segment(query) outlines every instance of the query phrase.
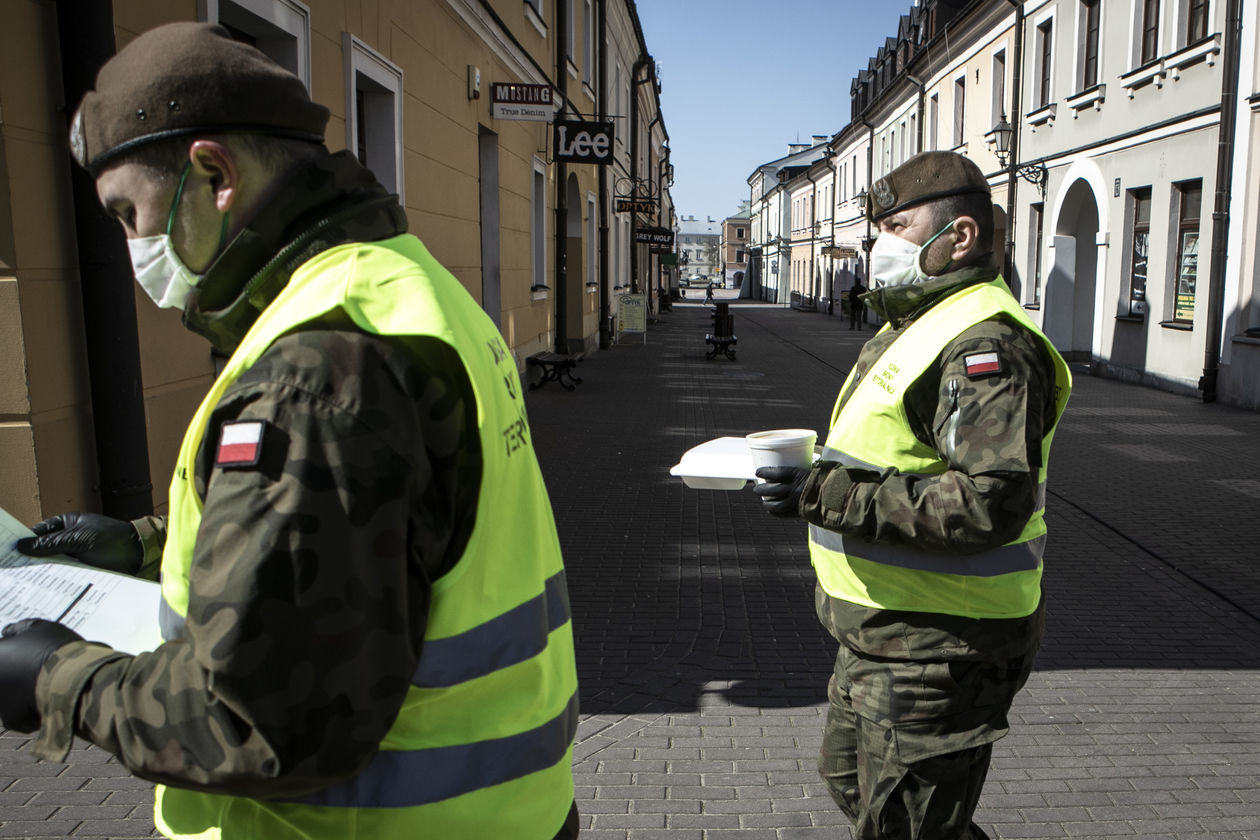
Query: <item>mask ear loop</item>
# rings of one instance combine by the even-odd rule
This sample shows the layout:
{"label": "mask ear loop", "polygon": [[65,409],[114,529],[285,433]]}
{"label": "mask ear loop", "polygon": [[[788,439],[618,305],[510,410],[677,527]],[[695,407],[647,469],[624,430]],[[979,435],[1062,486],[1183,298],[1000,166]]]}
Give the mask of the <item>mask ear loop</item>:
{"label": "mask ear loop", "polygon": [[165,234],[169,237],[173,229],[173,224],[179,203],[186,180],[191,170],[191,160],[184,166],[168,217],[168,222]]}
{"label": "mask ear loop", "polygon": [[[920,255],[925,255],[929,246],[938,238],[953,227],[959,219],[956,218],[951,221],[935,234],[920,247]],[[952,257],[947,263],[941,274],[948,272],[951,264],[952,266]],[[918,271],[923,272],[921,263]]]}

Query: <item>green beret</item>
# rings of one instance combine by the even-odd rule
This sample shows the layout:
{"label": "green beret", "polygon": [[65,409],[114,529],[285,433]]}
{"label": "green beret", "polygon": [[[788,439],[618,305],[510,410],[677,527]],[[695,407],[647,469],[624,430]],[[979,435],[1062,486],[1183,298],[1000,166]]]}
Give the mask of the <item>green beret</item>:
{"label": "green beret", "polygon": [[264,134],[322,143],[329,110],[312,100],[300,79],[248,44],[233,40],[225,28],[206,23],[180,22],[161,26],[141,34],[100,68],[95,89],[86,94],[73,119],[70,134],[71,151],[76,161],[95,175],[113,161],[143,145],[168,138],[201,134],[243,133]]}
{"label": "green beret", "polygon": [[930,151],[915,155],[885,176],[875,181],[868,194],[866,212],[868,219],[876,221],[912,206],[951,196],[974,193],[991,194],[987,181],[977,165],[968,158],[953,152],[941,151]]}

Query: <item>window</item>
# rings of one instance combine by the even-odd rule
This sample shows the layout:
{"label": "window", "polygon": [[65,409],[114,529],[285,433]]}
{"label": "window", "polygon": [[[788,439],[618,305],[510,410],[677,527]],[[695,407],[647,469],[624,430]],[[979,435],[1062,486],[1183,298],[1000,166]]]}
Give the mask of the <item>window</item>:
{"label": "window", "polygon": [[964,139],[964,133],[966,77],[965,75],[956,79],[954,83],[954,113],[952,139],[952,144],[955,148],[963,145]]}
{"label": "window", "polygon": [[890,130],[889,144],[890,148],[890,169],[895,167],[900,163],[897,153],[897,130],[894,128]]}
{"label": "window", "polygon": [[205,0],[205,20],[217,22],[228,30],[234,39],[251,44],[283,67],[297,75],[310,91],[310,12],[307,6],[296,0]]}
{"label": "window", "polygon": [[1079,89],[1084,90],[1094,87],[1098,82],[1099,32],[1100,0],[1081,0],[1080,8],[1081,26],[1080,52],[1081,74],[1079,82]]}
{"label": "window", "polygon": [[918,144],[917,124],[918,114],[911,114],[909,120],[909,125],[907,139],[911,156],[918,152],[917,146]]}
{"label": "window", "polygon": [[1050,19],[1037,26],[1036,35],[1037,42],[1036,77],[1038,85],[1037,90],[1036,109],[1043,108],[1050,104],[1052,63],[1053,29],[1053,20]]}
{"label": "window", "polygon": [[1035,203],[1030,206],[1030,228],[1032,232],[1033,250],[1031,257],[1032,268],[1030,274],[1032,281],[1032,297],[1030,303],[1036,306],[1040,306],[1042,281],[1042,255],[1044,243],[1043,232],[1044,203]]}
{"label": "window", "polygon": [[1173,309],[1173,321],[1192,321],[1194,316],[1199,250],[1199,233],[1202,197],[1202,188],[1200,180],[1175,186],[1178,209],[1178,230],[1175,297]]}
{"label": "window", "polygon": [[1140,65],[1145,65],[1152,62],[1158,58],[1158,47],[1160,0],[1142,0],[1142,20],[1140,30]]}
{"label": "window", "polygon": [[595,24],[596,24],[592,0],[584,0],[583,17],[584,41],[583,82],[592,88],[594,85],[596,60],[595,55],[596,37]]}
{"label": "window", "polygon": [[1132,226],[1130,235],[1131,243],[1129,274],[1129,315],[1141,315],[1147,312],[1146,290],[1149,261],[1149,241],[1151,206],[1151,188],[1130,191],[1130,199],[1132,206]]}
{"label": "window", "polygon": [[343,35],[343,53],[346,58],[347,118],[346,123],[347,147],[363,165],[372,170],[381,183],[398,194],[401,200],[404,196],[402,95],[403,85],[401,69],[346,31]]}
{"label": "window", "polygon": [[742,249],[736,249],[736,256],[735,260],[736,264],[743,264],[745,261],[745,251]]}
{"label": "window", "polygon": [[547,218],[546,201],[546,165],[541,159],[533,158],[533,175],[531,195],[531,284],[533,290],[547,289],[546,276],[546,222]]}
{"label": "window", "polygon": [[928,123],[928,150],[937,150],[938,146],[939,104],[939,98],[938,94],[933,94],[930,98],[929,102]]}
{"label": "window", "polygon": [[597,198],[595,194],[588,192],[587,204],[586,247],[586,287],[592,287],[598,285],[597,276],[597,253],[598,249],[597,238]]}
{"label": "window", "polygon": [[743,227],[736,227],[736,235],[737,239],[744,239],[746,234],[746,229]]}
{"label": "window", "polygon": [[1002,115],[1008,113],[1005,102],[1006,86],[1006,54],[1005,49],[993,54],[992,69],[992,80],[991,87],[992,91],[991,114],[990,125],[996,125]]}
{"label": "window", "polygon": [[1189,0],[1187,24],[1186,44],[1192,44],[1207,37],[1209,21],[1208,15],[1209,11],[1209,0]]}

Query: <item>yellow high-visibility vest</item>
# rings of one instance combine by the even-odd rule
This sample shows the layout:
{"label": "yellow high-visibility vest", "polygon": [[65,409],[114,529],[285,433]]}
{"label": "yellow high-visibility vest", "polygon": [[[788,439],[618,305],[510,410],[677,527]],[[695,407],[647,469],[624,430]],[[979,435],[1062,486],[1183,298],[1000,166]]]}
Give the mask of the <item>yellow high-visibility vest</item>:
{"label": "yellow high-visibility vest", "polygon": [[516,366],[496,327],[456,280],[414,236],[404,235],[376,243],[354,243],[331,248],[303,264],[250,330],[195,415],[184,438],[170,492],[170,518],[162,565],[163,633],[177,638],[189,605],[189,577],[203,504],[192,486],[197,456],[212,412],[224,393],[281,334],[339,309],[367,334],[436,337],[459,351],[475,393],[483,469],[477,506],[495,517],[479,515],[463,555],[453,569],[434,583],[421,660],[398,716],[366,770],[350,780],[293,801],[258,800],[159,785],[155,805],[156,824],[167,837],[209,840],[314,838],[503,837],[551,840],[564,822],[573,798],[571,755],[578,714],[576,670],[564,568],[549,500],[532,445],[505,446],[505,430],[515,429],[515,441],[528,441],[528,425]]}
{"label": "yellow high-visibility vest", "polygon": [[841,407],[841,399],[850,389],[854,372],[841,390],[822,457],[848,466],[879,470],[892,467],[905,474],[940,475],[949,468],[938,452],[913,436],[904,401],[906,390],[933,364],[944,348],[966,329],[1003,313],[1039,336],[1055,367],[1056,411],[1053,424],[1043,434],[1036,508],[1015,540],[1006,545],[976,554],[952,555],[874,543],[810,524],[810,554],[821,586],[830,596],[872,608],[949,614],[979,618],[1015,618],[1031,614],[1038,607],[1046,529],[1044,519],[1046,477],[1051,441],[1071,390],[1071,375],[1063,358],[1019,306],[1000,277],[990,282],[968,287],[943,300],[912,323],[880,356]]}

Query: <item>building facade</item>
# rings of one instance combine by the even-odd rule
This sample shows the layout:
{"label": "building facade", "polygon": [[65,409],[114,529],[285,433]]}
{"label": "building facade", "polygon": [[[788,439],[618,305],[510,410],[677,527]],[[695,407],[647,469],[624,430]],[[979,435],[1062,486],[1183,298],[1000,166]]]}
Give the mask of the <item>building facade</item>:
{"label": "building facade", "polygon": [[740,287],[746,274],[750,236],[750,218],[748,202],[741,202],[738,212],[722,221],[719,250],[723,264],[721,274],[722,284],[729,288]]}
{"label": "building facade", "polygon": [[1068,359],[1088,366],[1091,372],[1260,409],[1260,304],[1255,279],[1260,218],[1258,33],[1257,0],[925,0],[914,5],[851,83],[851,119],[826,144],[834,191],[830,229],[836,266],[818,258],[816,244],[828,229],[826,216],[801,217],[823,176],[802,170],[775,184],[764,173],[782,171],[782,160],[761,166],[750,178],[755,254],[777,248],[783,225],[773,232],[771,204],[780,189],[789,194],[790,287],[799,300],[826,300],[830,284],[842,291],[865,272],[872,231],[860,212],[862,191],[917,151],[947,149],[969,156],[989,178],[996,224],[994,250],[1014,295]]}
{"label": "building facade", "polygon": [[[540,351],[590,352],[611,342],[618,290],[650,287],[659,275],[660,256],[635,240],[635,228],[670,224],[668,142],[655,73],[632,0],[430,0],[384,5],[358,0],[307,3],[296,0],[116,0],[83,5],[17,0],[0,5],[0,46],[7,60],[0,87],[0,344],[7,360],[0,388],[0,505],[27,522],[67,509],[100,510],[122,518],[161,509],[184,426],[214,378],[217,363],[202,340],[183,329],[177,312],[159,310],[135,291],[126,250],[116,230],[102,230],[91,182],[73,167],[67,148],[67,119],[102,62],[141,32],[168,21],[217,21],[297,74],[331,114],[326,137],[330,150],[349,149],[401,198],[411,228],[494,319],[522,370],[527,356]],[[601,163],[566,161],[555,129],[564,121],[614,124],[609,153]],[[654,203],[636,214],[619,211],[617,196],[629,181],[628,193]],[[511,107],[523,90],[540,100],[537,108]]]}

